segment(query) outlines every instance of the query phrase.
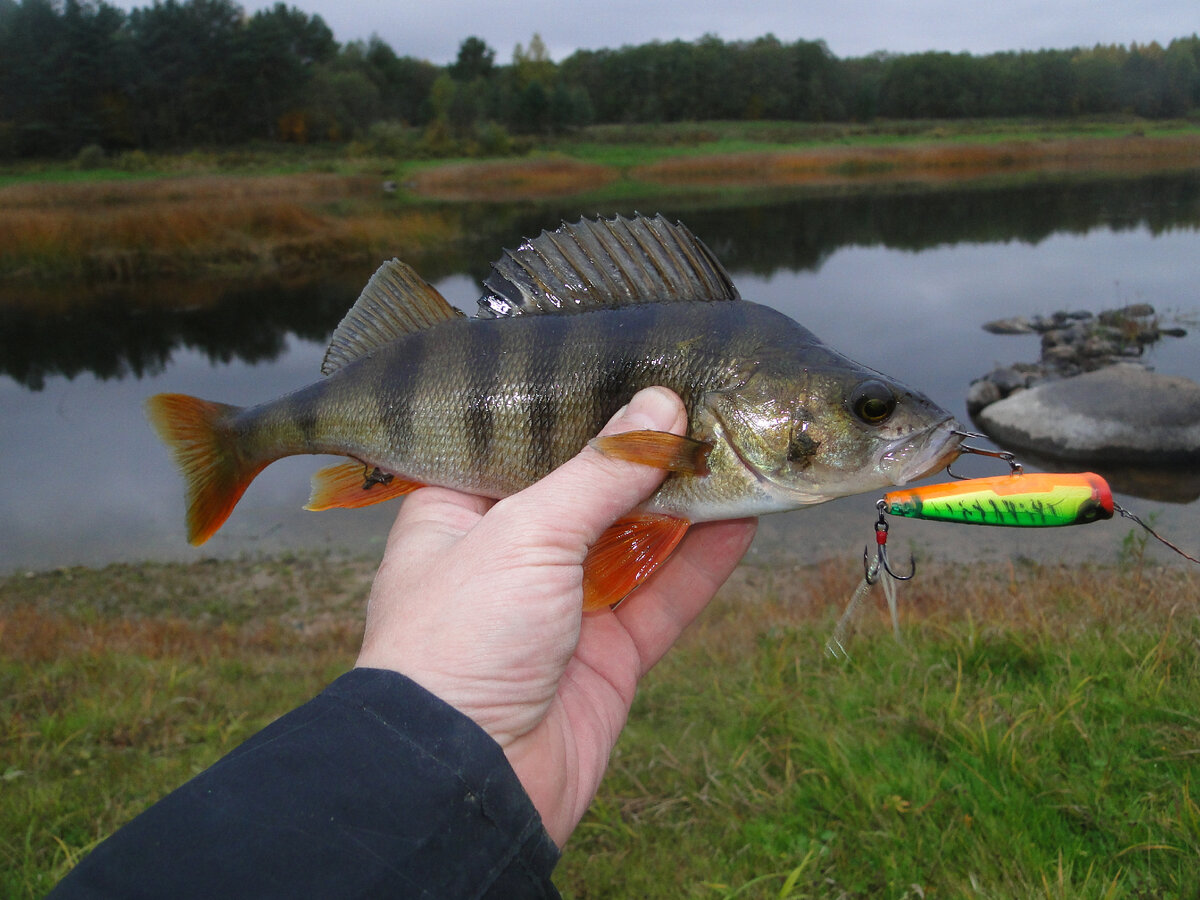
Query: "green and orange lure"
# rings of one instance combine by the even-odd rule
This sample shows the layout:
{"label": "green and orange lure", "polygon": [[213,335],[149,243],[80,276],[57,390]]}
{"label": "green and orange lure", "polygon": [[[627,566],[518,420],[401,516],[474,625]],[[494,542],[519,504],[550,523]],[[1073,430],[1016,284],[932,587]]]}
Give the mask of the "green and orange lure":
{"label": "green and orange lure", "polygon": [[[875,526],[876,553],[873,560],[864,548],[864,577],[850,601],[825,649],[836,658],[849,658],[843,643],[852,617],[872,585],[881,581],[898,639],[900,632],[894,582],[910,580],[915,574],[915,563],[910,559],[910,571],[905,576],[894,571],[887,555],[888,527],[885,515],[962,524],[1016,527],[1060,527],[1111,519],[1116,513],[1133,521],[1163,544],[1190,561],[1200,564],[1200,560],[1184,552],[1116,502],[1105,479],[1094,473],[1024,473],[1010,454],[982,451],[983,455],[996,456],[1008,460],[1012,471],[1006,475],[947,482],[889,492],[875,504],[879,513]],[[964,447],[969,452],[982,452]]]}
{"label": "green and orange lure", "polygon": [[1007,475],[963,480],[889,492],[876,504],[880,515],[875,529],[883,568],[893,575],[887,564],[885,513],[895,516],[963,524],[1018,527],[1062,527],[1110,519],[1117,514],[1134,522],[1163,544],[1189,561],[1200,564],[1200,559],[1191,556],[1162,536],[1137,516],[1117,503],[1106,480],[1095,473],[1023,473],[1018,464],[1010,463],[1014,469]]}
{"label": "green and orange lure", "polygon": [[1104,478],[1093,473],[1014,473],[1006,475],[936,484],[886,493],[882,501],[882,511],[894,516],[968,524],[1026,527],[1057,527],[1088,523],[1113,517],[1115,506],[1111,490]]}

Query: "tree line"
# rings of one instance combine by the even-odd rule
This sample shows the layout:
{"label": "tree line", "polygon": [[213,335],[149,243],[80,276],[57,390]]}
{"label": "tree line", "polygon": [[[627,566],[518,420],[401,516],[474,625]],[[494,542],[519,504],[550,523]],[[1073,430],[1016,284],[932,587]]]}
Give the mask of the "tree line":
{"label": "tree line", "polygon": [[503,64],[482,38],[467,37],[453,63],[443,66],[396,53],[380,38],[339,44],[322,19],[281,3],[248,16],[233,0],[160,0],[127,13],[100,0],[0,0],[0,158],[71,155],[88,146],[113,151],[166,149],[198,145],[235,145],[261,140],[299,142],[366,140],[389,152],[461,152],[465,141],[482,152],[506,152],[514,134],[545,134],[595,123],[776,119],[820,122],[869,121],[878,118],[963,118],[1129,114],[1150,118],[1193,116],[1200,112],[1200,38],[1196,34],[1169,42],[971,55],[937,52],[838,59],[822,41],[783,42],[770,35],[748,41],[725,41],[716,36],[576,52],[556,64],[536,34]]}

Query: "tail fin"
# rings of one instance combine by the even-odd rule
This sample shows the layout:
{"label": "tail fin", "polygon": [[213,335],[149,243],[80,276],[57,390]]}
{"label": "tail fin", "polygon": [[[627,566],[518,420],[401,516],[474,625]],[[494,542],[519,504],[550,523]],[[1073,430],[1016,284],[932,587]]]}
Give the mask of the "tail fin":
{"label": "tail fin", "polygon": [[219,529],[253,479],[270,461],[246,460],[241,453],[236,435],[226,425],[231,416],[239,411],[238,407],[211,402],[180,394],[158,394],[146,402],[146,411],[151,424],[169,448],[187,483],[187,522],[189,542],[195,545],[203,544]]}

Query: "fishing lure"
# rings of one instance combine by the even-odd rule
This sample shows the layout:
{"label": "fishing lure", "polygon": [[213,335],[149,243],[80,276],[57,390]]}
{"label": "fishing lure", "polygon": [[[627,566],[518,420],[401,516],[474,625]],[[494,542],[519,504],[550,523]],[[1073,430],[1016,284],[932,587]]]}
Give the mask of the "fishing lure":
{"label": "fishing lure", "polygon": [[886,493],[882,501],[884,511],[894,516],[979,525],[1034,527],[1059,527],[1113,518],[1115,505],[1110,488],[1100,475],[1085,473],[1021,473],[936,484]]}
{"label": "fishing lure", "polygon": [[1022,527],[1061,527],[1110,519],[1116,513],[1140,526],[1158,541],[1189,561],[1200,564],[1200,560],[1190,555],[1158,533],[1139,517],[1116,502],[1105,479],[1094,473],[1023,473],[1015,464],[1013,471],[1006,475],[944,483],[890,492],[876,504],[881,512],[903,517],[968,524]]}
{"label": "fishing lure", "polygon": [[873,559],[864,548],[864,577],[825,648],[835,658],[849,657],[843,644],[851,619],[872,585],[881,581],[898,639],[900,634],[894,582],[910,580],[915,574],[915,565],[910,559],[910,573],[902,576],[893,570],[887,554],[888,525],[885,515],[962,524],[1016,527],[1062,527],[1111,519],[1115,513],[1134,522],[1167,547],[1192,562],[1200,562],[1163,537],[1140,518],[1117,503],[1106,480],[1095,473],[1025,473],[1010,453],[983,453],[1005,459],[1010,464],[1010,474],[935,484],[889,492],[875,504],[879,513],[875,526],[876,552]]}

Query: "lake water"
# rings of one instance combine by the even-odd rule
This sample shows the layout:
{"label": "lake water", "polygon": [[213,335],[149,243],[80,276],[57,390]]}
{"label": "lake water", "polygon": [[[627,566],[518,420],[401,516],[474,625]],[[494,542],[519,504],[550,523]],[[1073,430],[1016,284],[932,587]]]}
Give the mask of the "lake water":
{"label": "lake water", "polygon": [[[316,379],[328,336],[370,273],[369,269],[326,275],[309,283],[208,287],[160,285],[9,297],[0,312],[0,571],[153,559],[189,559],[315,547],[377,554],[396,506],[305,514],[309,475],[326,461],[298,457],[275,464],[256,480],[222,530],[203,548],[191,548],[184,537],[182,482],[142,415],[143,400],[158,391],[177,391],[237,404],[256,403]],[[744,296],[790,314],[840,351],[924,391],[966,422],[964,398],[969,382],[999,364],[1037,360],[1037,336],[1001,337],[980,330],[983,322],[1002,317],[1150,303],[1169,321],[1200,329],[1200,172],[1125,180],[1049,181],[1019,188],[893,188],[878,193],[787,195],[776,202],[729,208],[658,207],[684,222],[724,260]],[[1097,559],[1115,556],[1131,526],[1121,520],[1044,533],[894,521],[892,541],[914,546],[924,558],[968,561],[977,558]],[[874,493],[764,520],[751,559],[808,561],[841,554],[852,562],[872,535]],[[581,214],[568,208],[470,209],[474,238],[451,255],[422,262],[421,270],[449,299],[470,310],[492,259],[525,235]],[[1148,489],[1111,472],[1119,501],[1189,547],[1200,532],[1197,473],[1175,471]],[[1200,380],[1200,337],[1166,339],[1147,354],[1156,370]],[[1003,467],[973,458],[955,467],[968,475],[998,474]]]}

